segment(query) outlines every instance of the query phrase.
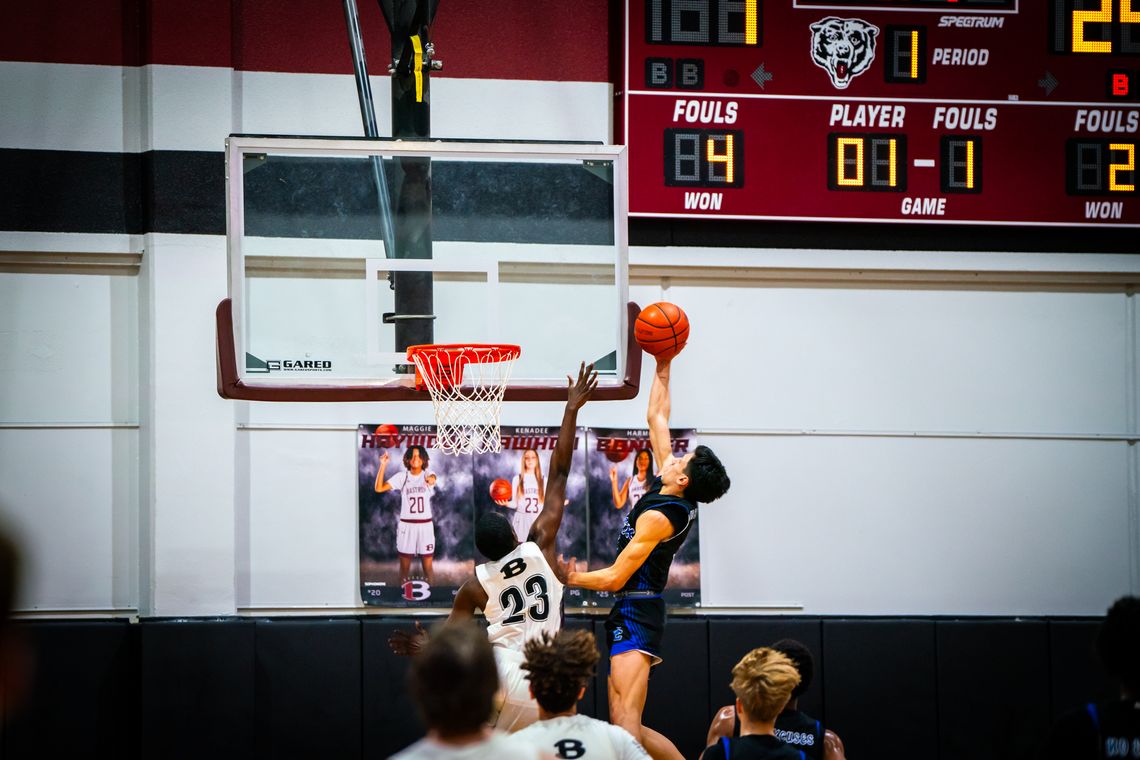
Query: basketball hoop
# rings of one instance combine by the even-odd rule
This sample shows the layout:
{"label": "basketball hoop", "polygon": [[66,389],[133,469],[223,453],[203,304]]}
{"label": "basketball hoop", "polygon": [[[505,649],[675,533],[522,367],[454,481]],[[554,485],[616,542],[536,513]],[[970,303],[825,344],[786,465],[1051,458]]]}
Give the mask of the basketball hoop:
{"label": "basketball hoop", "polygon": [[505,344],[414,345],[407,349],[407,358],[416,365],[416,388],[427,387],[432,400],[438,427],[437,446],[446,454],[497,452],[501,451],[500,416],[504,393],[514,362],[521,354],[520,346]]}

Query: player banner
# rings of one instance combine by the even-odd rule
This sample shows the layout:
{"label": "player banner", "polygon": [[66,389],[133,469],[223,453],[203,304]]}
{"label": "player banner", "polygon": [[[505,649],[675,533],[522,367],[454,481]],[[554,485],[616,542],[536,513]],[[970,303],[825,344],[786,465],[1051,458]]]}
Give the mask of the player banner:
{"label": "player banner", "polygon": [[[587,464],[590,512],[588,570],[596,570],[609,566],[616,559],[616,546],[624,521],[655,478],[655,465],[650,450],[648,429],[604,428],[589,428],[586,433]],[[694,521],[692,528],[674,559],[663,599],[670,606],[698,606],[700,601],[699,521]],[[681,456],[695,449],[699,442],[693,429],[670,429],[674,457]],[[612,605],[612,594],[608,592],[591,592],[598,606],[608,607]]]}
{"label": "player banner", "polygon": [[[449,608],[460,585],[473,574],[476,562],[485,560],[474,547],[474,522],[487,511],[496,510],[508,518],[519,540],[525,540],[544,503],[551,456],[557,442],[558,426],[502,427],[502,452],[448,457],[436,448],[436,427],[431,425],[359,424],[357,445],[361,598],[369,606]],[[646,429],[578,428],[557,547],[560,554],[584,561],[591,571],[609,566],[616,557],[616,546],[624,521],[656,476]],[[698,606],[700,599],[699,524],[695,522],[672,564],[664,599],[671,606]],[[565,589],[566,607],[611,606],[611,593]],[[682,456],[699,445],[694,430],[670,430],[674,455]]]}
{"label": "player banner", "polygon": [[358,482],[361,598],[366,605],[449,608],[460,585],[474,571],[473,502],[470,456],[448,457],[436,448],[436,427],[428,425],[365,424],[358,426]]}
{"label": "player banner", "polygon": [[[479,519],[488,510],[498,511],[509,519],[519,541],[525,541],[532,525],[542,509],[552,453],[557,443],[559,426],[533,426],[517,427],[503,426],[501,430],[502,451],[478,454],[472,456],[475,520]],[[588,521],[584,430],[578,427],[566,490],[563,518],[558,535],[557,550],[566,557],[586,557]],[[564,594],[565,604],[570,607],[583,606],[589,595],[583,589],[566,588]]]}

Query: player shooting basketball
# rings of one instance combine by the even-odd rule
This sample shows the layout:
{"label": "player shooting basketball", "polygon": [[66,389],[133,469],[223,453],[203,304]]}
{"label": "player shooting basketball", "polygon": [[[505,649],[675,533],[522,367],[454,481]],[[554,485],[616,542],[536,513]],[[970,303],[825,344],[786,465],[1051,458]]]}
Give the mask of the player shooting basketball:
{"label": "player shooting basketball", "polygon": [[381,456],[374,488],[376,494],[398,489],[401,494],[401,506],[396,541],[399,558],[401,584],[409,579],[411,558],[420,556],[425,578],[430,587],[433,581],[432,565],[435,545],[435,537],[431,506],[432,495],[438,482],[436,474],[428,470],[429,458],[425,448],[417,444],[408,447],[403,456],[404,470],[385,481],[385,473],[389,458],[386,450]]}
{"label": "player shooting basketball", "polygon": [[[491,561],[476,566],[475,574],[459,588],[447,623],[471,619],[477,609],[482,609],[489,624],[487,634],[493,646],[500,677],[502,708],[494,723],[497,728],[508,731],[518,730],[538,719],[538,709],[521,668],[525,643],[544,632],[555,633],[561,628],[563,585],[557,574],[556,538],[563,519],[566,487],[575,445],[577,414],[598,384],[593,365],[582,364],[576,381],[568,381],[568,396],[556,446],[551,458],[543,508],[529,530],[526,541],[520,543],[507,517],[496,512],[487,512],[477,523],[475,533],[476,548]],[[389,642],[393,652],[402,655],[416,654],[426,638],[426,633],[417,622],[417,633],[410,635],[402,630],[394,633]]]}
{"label": "player shooting basketball", "polygon": [[679,348],[659,354],[647,412],[651,446],[660,474],[624,521],[617,543],[618,557],[610,567],[590,572],[573,572],[574,560],[564,565],[568,585],[615,593],[615,604],[605,622],[610,653],[609,700],[611,722],[628,730],[654,758],[679,758],[683,757],[667,737],[641,724],[651,668],[661,662],[661,645],[666,611],[662,596],[674,555],[684,541],[699,504],[714,501],[728,490],[730,481],[721,462],[708,446],[700,446],[680,459],[673,456],[669,433],[670,399],[669,387],[671,359]]}
{"label": "player shooting basketball", "polygon": [[512,526],[519,541],[525,541],[545,499],[545,486],[541,462],[537,451],[532,448],[524,449],[520,464],[520,470],[515,479],[512,499],[495,501],[500,505],[514,510],[511,520]]}

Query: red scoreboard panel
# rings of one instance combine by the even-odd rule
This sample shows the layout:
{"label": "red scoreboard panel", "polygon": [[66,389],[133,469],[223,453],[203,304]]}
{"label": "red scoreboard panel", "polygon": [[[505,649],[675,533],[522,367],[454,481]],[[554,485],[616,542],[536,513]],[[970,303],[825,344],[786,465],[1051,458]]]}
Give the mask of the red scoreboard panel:
{"label": "red scoreboard panel", "polygon": [[625,122],[630,169],[630,213],[635,216],[982,224],[1140,226],[1137,167],[1140,131],[1140,0],[627,0]]}

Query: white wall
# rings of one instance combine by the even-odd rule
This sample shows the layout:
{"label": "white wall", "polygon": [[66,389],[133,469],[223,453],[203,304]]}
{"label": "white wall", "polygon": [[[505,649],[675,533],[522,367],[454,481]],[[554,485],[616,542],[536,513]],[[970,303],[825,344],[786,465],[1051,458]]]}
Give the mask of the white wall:
{"label": "white wall", "polygon": [[[699,429],[725,460],[736,483],[727,497],[703,510],[704,597],[707,606],[784,607],[825,614],[1098,614],[1121,593],[1140,591],[1136,472],[1137,314],[1130,295],[1055,285],[966,290],[940,288],[933,277],[921,285],[867,286],[865,272],[875,270],[1054,272],[1077,283],[1085,272],[1136,272],[1140,267],[1128,256],[646,249],[630,252],[638,277],[630,295],[643,304],[666,297],[687,309],[695,331],[674,372],[674,424]],[[0,251],[141,251],[144,263],[138,276],[0,274],[0,510],[24,537],[32,562],[24,606],[32,610],[131,609],[166,616],[358,606],[354,427],[364,421],[430,422],[429,405],[257,405],[219,400],[214,390],[213,306],[227,293],[224,239],[191,235],[105,236],[2,235]],[[43,105],[58,124],[76,123],[74,91],[107,92],[116,117],[93,118],[78,147],[89,150],[216,149],[231,130],[307,134],[360,132],[348,77],[258,74],[174,67],[131,69],[1,64],[0,81],[47,76],[58,96]],[[433,85],[437,103],[465,104],[437,109],[437,134],[586,140],[609,133],[609,86],[531,82],[541,92],[519,101],[515,84],[457,80]],[[0,119],[0,144],[8,147],[76,149],[66,129],[39,130],[19,108]],[[644,396],[636,401],[586,407],[582,425],[642,425]],[[513,405],[504,412],[505,424],[556,420],[558,404]],[[804,282],[780,285],[765,270],[802,269]],[[837,267],[851,272],[826,287],[809,273]],[[715,264],[729,270],[716,286],[692,270]],[[385,82],[373,82],[378,103],[386,104]],[[519,119],[519,102],[534,112]]]}

